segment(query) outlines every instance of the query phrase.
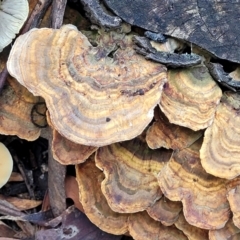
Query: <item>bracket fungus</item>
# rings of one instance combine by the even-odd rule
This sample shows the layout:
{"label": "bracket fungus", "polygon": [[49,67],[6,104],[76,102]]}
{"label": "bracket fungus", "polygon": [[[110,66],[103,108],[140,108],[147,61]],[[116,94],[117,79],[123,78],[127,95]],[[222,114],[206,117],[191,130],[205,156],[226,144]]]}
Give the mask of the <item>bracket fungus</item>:
{"label": "bracket fungus", "polygon": [[30,141],[36,140],[40,135],[41,129],[34,125],[31,118],[31,112],[34,105],[39,102],[39,97],[33,96],[26,88],[19,84],[16,80],[9,76],[7,79],[7,83],[3,89],[0,96],[0,133],[6,135],[16,135],[21,138]]}
{"label": "bracket fungus", "polygon": [[171,151],[165,151],[161,149],[154,151],[148,148],[147,144],[143,142],[140,139],[136,138],[133,140],[114,144],[104,147],[98,149],[95,156],[96,166],[103,170],[105,177],[101,185],[102,191],[107,200],[109,205],[114,211],[122,213],[132,213],[144,210],[153,205],[157,200],[161,198],[162,194],[158,184],[157,178],[155,177],[163,166],[165,162],[169,160]]}
{"label": "bracket fungus", "polygon": [[225,92],[222,98],[221,103],[218,107],[215,116],[213,123],[209,128],[205,131],[203,144],[200,151],[201,162],[205,170],[209,173],[215,176],[228,179],[232,179],[239,175],[240,175],[240,159],[239,161],[240,153],[240,128],[238,127],[240,123],[240,117],[239,113],[240,107],[240,95],[236,93]]}
{"label": "bracket fungus", "polygon": [[3,48],[10,44],[23,25],[28,16],[29,8],[28,4],[28,0],[1,0],[0,3],[0,53],[3,49]]}
{"label": "bracket fungus", "polygon": [[117,49],[110,58],[106,53],[91,45],[86,37],[72,25],[66,25],[59,29],[33,29],[17,39],[11,51],[7,64],[8,72],[31,92],[35,95],[41,96],[45,99],[52,123],[57,131],[71,141],[85,145],[98,147],[117,142],[131,139],[139,135],[153,118],[153,109],[159,102],[163,85],[166,81],[166,67],[146,60],[134,52],[131,41],[126,41],[125,47]]}
{"label": "bracket fungus", "polygon": [[171,123],[182,126],[187,127],[195,131],[206,128],[212,123],[214,116],[215,110],[220,101],[222,94],[221,90],[216,83],[212,78],[208,72],[207,68],[203,66],[198,66],[186,69],[168,70],[168,82],[164,86],[160,102],[160,107],[163,112],[167,117]]}
{"label": "bracket fungus", "polygon": [[106,200],[104,196],[101,191],[101,183],[104,178],[104,174],[96,166],[92,155],[87,161],[83,163],[76,166],[76,179],[78,183],[79,189],[79,199],[83,207],[84,212],[93,223],[101,229],[106,232],[118,235],[125,234],[128,230],[128,220],[129,214],[122,214],[114,212],[108,205]]}
{"label": "bracket fungus", "polygon": [[200,131],[194,131],[188,128],[187,128],[173,124],[171,124],[163,113],[159,111],[156,121],[148,128],[146,135],[146,140],[150,148],[154,149],[163,147],[167,149],[180,150],[189,146],[202,136],[202,132]]}
{"label": "bracket fungus", "polygon": [[197,227],[205,229],[218,229],[223,227],[230,217],[230,209],[226,195],[227,194],[225,185],[227,180],[215,177],[205,172],[200,163],[199,150],[203,139],[200,139],[191,146],[178,152],[174,152],[169,162],[163,167],[158,176],[159,184],[164,195],[172,201],[182,201],[183,205],[183,213],[188,223]]}
{"label": "bracket fungus", "polygon": [[132,237],[137,240],[167,240],[165,239],[174,240],[187,240],[188,238],[184,235],[182,231],[176,228],[174,225],[172,226],[167,227],[163,225],[158,221],[153,220],[146,212],[147,211],[142,211],[144,212],[141,212],[130,215],[129,220],[129,232]]}
{"label": "bracket fungus", "polygon": [[12,172],[13,166],[13,162],[12,157],[9,151],[5,146],[4,144],[0,143],[0,188],[7,183],[8,180]]}

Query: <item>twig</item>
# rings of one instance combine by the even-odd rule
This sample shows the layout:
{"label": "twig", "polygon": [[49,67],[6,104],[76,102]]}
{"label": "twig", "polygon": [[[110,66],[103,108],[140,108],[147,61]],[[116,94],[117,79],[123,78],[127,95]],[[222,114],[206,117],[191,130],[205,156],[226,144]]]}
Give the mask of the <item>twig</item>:
{"label": "twig", "polygon": [[66,6],[67,0],[53,0],[52,8],[51,19],[51,24],[52,28],[57,29],[58,29],[62,26],[63,18]]}

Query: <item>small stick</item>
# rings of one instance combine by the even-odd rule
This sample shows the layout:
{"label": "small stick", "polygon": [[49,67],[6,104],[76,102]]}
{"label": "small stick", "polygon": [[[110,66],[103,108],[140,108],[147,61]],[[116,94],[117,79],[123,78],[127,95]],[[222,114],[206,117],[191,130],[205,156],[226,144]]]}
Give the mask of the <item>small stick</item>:
{"label": "small stick", "polygon": [[58,29],[62,26],[63,20],[63,18],[65,11],[67,0],[53,0],[52,8],[51,19],[51,24],[52,28],[57,29]]}

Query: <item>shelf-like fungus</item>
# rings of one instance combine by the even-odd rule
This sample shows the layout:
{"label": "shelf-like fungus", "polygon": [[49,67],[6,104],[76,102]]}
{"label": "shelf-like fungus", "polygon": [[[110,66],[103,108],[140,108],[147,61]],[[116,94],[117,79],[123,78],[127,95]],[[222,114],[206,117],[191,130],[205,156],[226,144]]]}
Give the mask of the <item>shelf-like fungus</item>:
{"label": "shelf-like fungus", "polygon": [[[101,185],[102,191],[108,202],[108,204],[114,211],[122,213],[132,213],[142,211],[153,205],[157,200],[161,198],[162,194],[158,184],[157,178],[155,177],[156,173],[160,171],[165,162],[169,160],[171,152],[167,152],[159,150],[154,151],[148,148],[147,144],[137,138],[126,142],[113,144],[105,147],[102,147],[97,150],[95,159],[97,167],[103,170],[105,178]],[[166,159],[159,157],[162,155],[163,157],[166,153]]]}
{"label": "shelf-like fungus", "polygon": [[52,123],[59,133],[74,142],[90,146],[103,146],[112,143],[131,139],[140,134],[152,119],[154,107],[158,104],[161,94],[161,90],[166,80],[166,67],[146,60],[141,56],[135,53],[132,42],[128,40],[109,57],[105,51],[91,45],[86,37],[72,25],[66,25],[59,29],[34,29],[19,37],[12,48],[7,65],[9,73],[13,76],[31,92],[35,95],[41,96],[45,99]]}
{"label": "shelf-like fungus", "polygon": [[31,113],[33,108],[38,102],[39,98],[32,95],[26,88],[19,84],[16,80],[9,76],[7,79],[7,84],[3,89],[0,96],[0,133],[6,135],[16,135],[21,138],[30,141],[36,140],[40,135],[41,129],[33,124]]}
{"label": "shelf-like fungus", "polygon": [[182,209],[182,203],[178,201],[171,201],[164,196],[160,199],[161,200],[156,201],[154,205],[148,208],[147,211],[150,217],[152,217],[154,220],[159,221],[165,226],[169,226],[174,224],[177,220]]}
{"label": "shelf-like fungus", "polygon": [[170,226],[168,227],[164,226],[158,221],[153,220],[145,211],[143,211],[129,216],[129,232],[131,236],[135,239],[140,240],[154,240],[152,239],[160,240],[164,240],[168,239],[175,240],[185,240],[189,239],[183,234],[183,232],[178,229],[174,226]]}
{"label": "shelf-like fungus", "polygon": [[3,49],[3,48],[10,44],[23,25],[28,16],[29,9],[28,2],[27,0],[3,0],[1,1],[0,2],[0,53]]}
{"label": "shelf-like fungus", "polygon": [[125,234],[128,229],[128,220],[129,214],[122,214],[114,212],[108,205],[106,200],[104,196],[101,191],[101,183],[104,178],[104,174],[96,166],[93,157],[90,157],[87,161],[83,163],[76,166],[76,179],[78,183],[79,189],[79,199],[83,207],[85,213],[92,222],[101,229],[106,232],[118,235]]}
{"label": "shelf-like fungus", "polygon": [[202,66],[192,67],[193,68],[184,69],[168,70],[168,82],[164,86],[163,92],[161,98],[160,107],[171,123],[172,123],[192,129],[195,131],[206,128],[212,123],[216,109],[216,108],[220,101],[222,94],[221,90],[216,83],[212,78],[208,72],[207,68]]}
{"label": "shelf-like fungus", "polygon": [[0,188],[7,183],[8,180],[12,172],[13,164],[12,156],[11,155],[9,151],[5,146],[4,144],[0,143]]}
{"label": "shelf-like fungus", "polygon": [[240,122],[240,117],[239,113],[240,107],[240,95],[236,93],[229,92],[225,92],[222,98],[221,103],[218,107],[215,116],[213,124],[205,131],[203,144],[200,151],[201,162],[205,170],[209,173],[215,176],[228,179],[232,179],[240,174],[240,159],[239,161],[240,153],[240,130],[239,126]]}
{"label": "shelf-like fungus", "polygon": [[227,180],[215,177],[205,172],[200,162],[199,151],[203,139],[200,139],[190,147],[174,153],[169,161],[162,169],[159,174],[158,179],[161,189],[166,197],[173,201],[182,201],[184,215],[188,223],[197,227],[205,229],[218,229],[223,227],[230,217],[230,209],[226,195],[227,194],[225,185]]}
{"label": "shelf-like fungus", "polygon": [[146,136],[146,140],[150,148],[154,149],[163,147],[167,149],[180,150],[189,146],[202,136],[202,132],[200,131],[194,131],[188,128],[187,128],[173,124],[171,124],[163,113],[159,111],[157,118],[153,125],[149,127]]}

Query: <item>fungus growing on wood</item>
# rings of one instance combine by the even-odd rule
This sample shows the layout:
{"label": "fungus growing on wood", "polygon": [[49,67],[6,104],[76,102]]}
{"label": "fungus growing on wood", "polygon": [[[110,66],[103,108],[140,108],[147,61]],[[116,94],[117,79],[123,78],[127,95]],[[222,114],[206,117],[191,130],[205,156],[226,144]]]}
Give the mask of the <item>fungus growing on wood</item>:
{"label": "fungus growing on wood", "polygon": [[16,80],[9,76],[7,79],[7,83],[3,89],[0,96],[0,133],[6,135],[16,135],[21,138],[30,141],[36,140],[40,135],[41,129],[33,124],[31,117],[31,113],[33,106],[39,102],[39,98],[32,95],[26,88],[19,84]]}
{"label": "fungus growing on wood", "polygon": [[92,223],[93,223],[101,229],[106,232],[118,235],[125,234],[128,228],[128,214],[123,214],[117,213],[110,209],[106,200],[104,196],[101,191],[101,183],[104,178],[104,174],[96,167],[92,156],[85,162],[76,166],[76,178],[78,183],[79,189],[79,199],[83,207],[85,213],[88,217]]}
{"label": "fungus growing on wood", "polygon": [[233,218],[232,218],[234,225],[240,229],[240,177],[237,177],[230,181],[229,182],[227,185],[227,197],[231,210],[233,214]]}
{"label": "fungus growing on wood", "polygon": [[3,0],[1,1],[0,2],[0,53],[3,49],[3,48],[10,44],[23,25],[28,16],[29,9],[28,2],[27,0]]}
{"label": "fungus growing on wood", "polygon": [[96,166],[103,170],[105,177],[101,185],[102,191],[108,202],[108,204],[114,211],[122,213],[132,213],[142,211],[153,205],[162,195],[156,176],[161,169],[165,162],[169,160],[172,151],[157,150],[155,151],[148,148],[147,144],[138,138],[128,141],[114,144],[104,147],[98,149],[95,156]]}
{"label": "fungus growing on wood", "polygon": [[129,220],[129,232],[131,236],[135,239],[140,240],[154,240],[152,239],[160,240],[164,240],[168,239],[175,240],[185,240],[189,239],[183,234],[183,232],[178,229],[174,226],[170,226],[168,227],[164,226],[158,221],[153,220],[146,212],[147,211],[142,211],[144,212],[141,212],[130,215]]}
{"label": "fungus growing on wood", "polygon": [[146,60],[134,52],[131,41],[126,41],[125,47],[114,52],[111,57],[106,56],[106,52],[92,46],[86,37],[72,25],[66,25],[59,29],[34,29],[19,37],[12,48],[7,65],[9,73],[13,76],[31,92],[36,95],[41,96],[45,99],[52,123],[57,131],[71,141],[88,146],[103,146],[112,143],[131,139],[140,134],[152,119],[154,107],[159,103],[162,87],[166,80],[166,67]]}
{"label": "fungus growing on wood", "polygon": [[183,214],[181,213],[178,218],[176,222],[175,221],[175,226],[185,234],[188,238],[188,240],[209,240],[208,235],[208,230],[203,229],[190,225],[186,220]]}
{"label": "fungus growing on wood", "polygon": [[0,188],[7,183],[8,179],[9,179],[12,172],[13,166],[13,160],[11,155],[9,151],[5,146],[4,144],[0,143]]}
{"label": "fungus growing on wood", "polygon": [[174,153],[168,163],[167,162],[160,172],[158,178],[159,184],[164,195],[173,201],[182,201],[183,205],[183,213],[188,223],[197,227],[205,229],[218,229],[223,227],[228,220],[230,215],[230,210],[226,195],[226,180],[215,177],[205,172],[205,171],[201,165],[199,155],[199,150],[202,143],[202,138],[190,146],[190,147]]}
{"label": "fungus growing on wood", "polygon": [[163,147],[167,149],[180,150],[189,146],[202,136],[202,132],[200,131],[196,131],[196,132],[188,128],[183,127],[173,124],[172,125],[163,113],[159,111],[156,122],[154,122],[152,126],[149,127],[146,136],[146,140],[150,148],[154,149]]}
{"label": "fungus growing on wood", "polygon": [[160,102],[160,107],[171,123],[190,128],[195,131],[206,128],[211,124],[213,120],[216,107],[219,104],[222,94],[221,90],[212,78],[208,72],[207,68],[202,66],[198,66],[187,69],[168,70],[168,82],[164,86],[164,87]]}
{"label": "fungus growing on wood", "polygon": [[239,111],[240,109],[240,95],[236,93],[229,92],[225,92],[221,100],[221,104],[218,106],[213,123],[209,128],[205,131],[203,144],[201,148],[200,153],[201,161],[202,165],[207,172],[215,176],[228,179],[232,179],[240,174],[240,163],[239,159],[240,155],[240,127],[239,129],[240,119]]}
{"label": "fungus growing on wood", "polygon": [[156,202],[155,203],[155,204],[147,209],[147,211],[150,217],[157,221],[160,221],[163,225],[168,226],[173,225],[177,220],[182,209],[182,203],[178,201],[171,201],[164,196],[161,199]]}
{"label": "fungus growing on wood", "polygon": [[227,239],[236,240],[240,239],[240,229],[235,226],[232,220],[231,218],[222,229],[216,230],[210,230],[209,233],[209,240],[225,240]]}
{"label": "fungus growing on wood", "polygon": [[75,143],[67,139],[61,135],[55,130],[53,128],[53,134],[52,147],[53,157],[59,162],[64,165],[75,164],[83,163],[91,154],[97,150],[97,147],[87,146],[80,144]]}

